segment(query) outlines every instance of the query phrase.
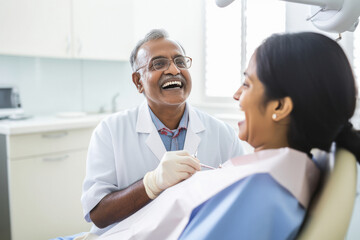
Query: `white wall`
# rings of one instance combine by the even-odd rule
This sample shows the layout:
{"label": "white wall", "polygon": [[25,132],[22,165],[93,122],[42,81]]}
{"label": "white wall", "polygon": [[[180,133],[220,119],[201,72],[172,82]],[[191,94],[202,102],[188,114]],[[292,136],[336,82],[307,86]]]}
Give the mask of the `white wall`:
{"label": "white wall", "polygon": [[0,55],[0,84],[12,84],[18,86],[19,88],[24,109],[28,114],[41,115],[50,115],[59,112],[75,111],[98,112],[102,107],[106,112],[111,110],[111,99],[116,93],[120,93],[118,100],[118,108],[126,108],[134,106],[143,101],[143,96],[137,93],[136,89],[131,80],[131,71],[129,63],[125,62],[105,61],[78,60],[58,59]]}

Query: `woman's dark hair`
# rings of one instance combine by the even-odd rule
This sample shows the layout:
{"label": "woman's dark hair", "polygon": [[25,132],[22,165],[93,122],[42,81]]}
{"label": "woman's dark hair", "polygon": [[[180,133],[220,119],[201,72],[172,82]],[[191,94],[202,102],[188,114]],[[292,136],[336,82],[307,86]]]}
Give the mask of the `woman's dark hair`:
{"label": "woman's dark hair", "polygon": [[356,104],[356,90],[355,81],[351,67],[343,50],[335,41],[321,34],[308,32],[289,34],[279,34],[273,35],[264,41],[256,51],[257,75],[265,87],[265,101],[280,99],[289,96],[293,102],[293,107],[288,134],[288,140],[290,147],[309,153],[312,148],[318,148],[328,152],[333,141],[337,142],[337,147],[343,147],[354,153],[360,162],[360,136],[359,131],[354,130],[349,122],[354,113]]}

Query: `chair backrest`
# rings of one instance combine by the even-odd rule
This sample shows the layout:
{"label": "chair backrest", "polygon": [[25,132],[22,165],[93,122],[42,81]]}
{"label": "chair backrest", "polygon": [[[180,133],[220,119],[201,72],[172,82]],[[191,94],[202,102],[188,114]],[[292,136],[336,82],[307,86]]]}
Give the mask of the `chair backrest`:
{"label": "chair backrest", "polygon": [[313,200],[302,230],[300,231],[298,239],[303,240],[320,240],[324,239],[329,240],[337,240],[345,238],[351,219],[356,195],[357,173],[356,159],[354,155],[345,149],[336,150],[334,167],[328,171],[330,171],[325,178],[317,194]]}

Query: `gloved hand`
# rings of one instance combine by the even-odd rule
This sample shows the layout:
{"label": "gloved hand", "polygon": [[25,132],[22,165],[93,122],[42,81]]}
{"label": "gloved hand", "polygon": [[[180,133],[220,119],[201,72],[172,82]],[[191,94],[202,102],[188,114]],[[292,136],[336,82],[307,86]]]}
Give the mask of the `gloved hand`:
{"label": "gloved hand", "polygon": [[200,165],[200,161],[192,156],[186,151],[182,150],[183,151],[174,151],[166,152],[162,158],[158,167],[154,170],[148,173],[144,176],[143,181],[147,195],[152,199],[156,198],[161,192],[169,187],[174,185],[183,180],[188,178],[197,171],[201,169]]}

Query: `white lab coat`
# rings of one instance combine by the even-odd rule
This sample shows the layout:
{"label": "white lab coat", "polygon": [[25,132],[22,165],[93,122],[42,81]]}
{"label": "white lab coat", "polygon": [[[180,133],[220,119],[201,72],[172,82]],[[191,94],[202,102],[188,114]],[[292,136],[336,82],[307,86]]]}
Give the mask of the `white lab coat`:
{"label": "white lab coat", "polygon": [[[89,212],[108,194],[125,188],[142,178],[147,172],[156,168],[160,161],[166,150],[157,130],[151,119],[148,107],[146,101],[135,109],[127,110],[114,114],[103,120],[94,131],[90,142],[87,160],[86,175],[83,186],[82,203],[85,219],[90,222]],[[189,112],[189,121],[183,150],[187,150],[190,154],[194,154],[197,149],[197,158],[203,163],[215,167],[229,159],[243,154],[241,144],[234,129],[225,123],[218,120],[205,113],[193,108],[188,103],[187,105]],[[113,225],[103,229],[99,229],[94,225],[91,232],[96,234],[100,234],[110,229]]]}

